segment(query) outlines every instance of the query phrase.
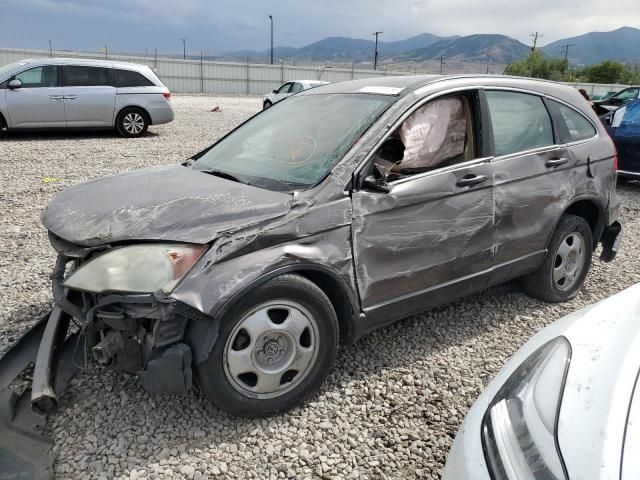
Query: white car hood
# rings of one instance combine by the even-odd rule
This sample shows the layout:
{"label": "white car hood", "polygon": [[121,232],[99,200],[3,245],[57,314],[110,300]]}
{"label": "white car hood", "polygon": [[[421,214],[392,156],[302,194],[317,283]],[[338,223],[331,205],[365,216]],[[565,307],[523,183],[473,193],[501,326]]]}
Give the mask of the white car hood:
{"label": "white car hood", "polygon": [[[640,283],[589,308],[582,317],[568,325],[563,335],[571,342],[572,354],[559,417],[558,434],[559,445],[570,479],[574,480],[602,478],[620,478],[620,468],[627,417],[636,379],[640,368]],[[627,454],[638,455],[638,451]]]}
{"label": "white car hood", "polygon": [[[539,332],[517,351],[485,389],[467,414],[451,450],[443,476],[444,480],[490,480],[481,443],[481,427],[482,419],[492,399],[520,364],[545,343],[559,336],[567,338],[571,345],[572,353],[559,415],[558,440],[560,449],[570,480],[620,479],[621,458],[625,441],[625,428],[636,379],[640,370],[640,283],[615,295],[562,318]],[[639,462],[629,462],[629,455],[639,455],[631,449],[640,442],[630,439],[625,443],[628,447],[623,480],[640,479]],[[627,434],[639,429],[629,428]],[[634,416],[640,420],[640,412]],[[640,396],[640,387],[635,395]]]}

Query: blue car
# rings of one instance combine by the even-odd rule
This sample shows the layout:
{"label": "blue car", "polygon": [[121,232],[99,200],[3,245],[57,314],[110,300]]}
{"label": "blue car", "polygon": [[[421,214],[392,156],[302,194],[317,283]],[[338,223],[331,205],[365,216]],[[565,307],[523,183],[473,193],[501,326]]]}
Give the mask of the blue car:
{"label": "blue car", "polygon": [[635,178],[640,179],[640,99],[631,102],[614,111],[607,114],[602,117],[603,122],[615,144],[618,152],[618,174],[622,177]]}

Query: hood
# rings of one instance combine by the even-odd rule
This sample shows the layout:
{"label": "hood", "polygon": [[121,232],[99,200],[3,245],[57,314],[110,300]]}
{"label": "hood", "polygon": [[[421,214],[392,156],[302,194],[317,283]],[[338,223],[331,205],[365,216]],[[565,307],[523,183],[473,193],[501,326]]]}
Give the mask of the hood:
{"label": "hood", "polygon": [[160,240],[199,243],[206,243],[213,240],[221,233],[240,228],[284,215],[289,211],[292,198],[290,194],[265,190],[224,179],[185,167],[178,165],[146,169],[105,177],[70,188],[57,195],[48,205],[42,215],[42,224],[54,234],[71,243],[82,246],[96,246],[104,244],[135,240]]}

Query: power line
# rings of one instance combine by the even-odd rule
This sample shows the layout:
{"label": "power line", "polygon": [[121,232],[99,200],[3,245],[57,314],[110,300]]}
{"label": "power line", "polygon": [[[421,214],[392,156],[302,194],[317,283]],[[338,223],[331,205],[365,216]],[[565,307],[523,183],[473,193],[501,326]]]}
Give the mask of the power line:
{"label": "power line", "polygon": [[374,59],[374,71],[377,70],[378,56],[378,36],[384,32],[381,31],[377,31],[371,34],[375,36],[375,40]]}
{"label": "power line", "polygon": [[532,54],[534,52],[537,45],[537,43],[538,39],[543,37],[543,34],[536,31],[535,33],[531,33],[530,36],[531,37],[533,38],[533,44],[531,50]]}
{"label": "power line", "polygon": [[569,63],[569,52],[571,47],[576,46],[576,44],[571,44],[567,43],[562,47],[561,52],[564,56],[564,67],[565,71],[568,67]]}

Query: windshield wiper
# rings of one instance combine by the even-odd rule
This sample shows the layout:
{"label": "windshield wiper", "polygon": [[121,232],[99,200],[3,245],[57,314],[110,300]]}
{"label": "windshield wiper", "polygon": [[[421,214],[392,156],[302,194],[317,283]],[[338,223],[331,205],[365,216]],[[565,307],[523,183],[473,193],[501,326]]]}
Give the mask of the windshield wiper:
{"label": "windshield wiper", "polygon": [[222,178],[223,178],[240,183],[247,185],[250,185],[249,181],[243,178],[223,171],[217,170],[197,170],[199,171]]}

